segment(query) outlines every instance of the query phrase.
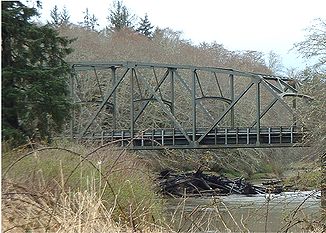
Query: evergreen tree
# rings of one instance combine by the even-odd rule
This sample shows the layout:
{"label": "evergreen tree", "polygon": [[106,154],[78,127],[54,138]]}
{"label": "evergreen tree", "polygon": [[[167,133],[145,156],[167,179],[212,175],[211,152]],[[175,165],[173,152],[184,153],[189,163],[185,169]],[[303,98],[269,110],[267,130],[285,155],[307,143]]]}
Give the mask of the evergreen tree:
{"label": "evergreen tree", "polygon": [[64,7],[62,13],[60,13],[58,8],[56,4],[52,10],[51,9],[50,15],[51,19],[50,23],[48,20],[48,24],[54,27],[67,26],[70,24],[69,19],[70,21],[70,16],[68,11],[66,7]]}
{"label": "evergreen tree", "polygon": [[149,15],[145,14],[145,17],[140,19],[141,20],[139,24],[139,27],[135,30],[138,32],[144,35],[149,38],[151,38],[153,35],[153,31],[152,31],[154,27],[155,26],[152,26],[148,18],[148,16]]}
{"label": "evergreen tree", "polygon": [[30,20],[38,14],[36,9],[27,7],[20,2],[1,2],[2,6],[2,118],[2,140],[10,141],[15,144],[23,143],[27,136],[32,137],[36,134],[43,139],[48,138],[53,130],[60,130],[64,122],[70,111],[69,94],[67,83],[67,74],[69,71],[69,67],[63,59],[71,50],[68,46],[73,41],[59,36],[57,32],[48,26],[38,26]]}
{"label": "evergreen tree", "polygon": [[118,31],[124,28],[133,28],[133,20],[134,16],[130,14],[126,6],[122,4],[124,3],[123,2],[118,0],[119,1],[115,1],[113,5],[113,9],[110,9],[109,11],[109,15],[107,18],[109,22],[110,25],[109,28],[114,31]]}
{"label": "evergreen tree", "polygon": [[95,28],[100,25],[96,22],[98,22],[97,16],[96,18],[94,14],[93,14],[90,19],[90,30],[95,31],[97,30]]}
{"label": "evergreen tree", "polygon": [[61,25],[68,26],[70,23],[70,15],[65,5],[60,16],[61,24]]}
{"label": "evergreen tree", "polygon": [[60,14],[58,8],[58,7],[56,4],[53,9],[52,9],[50,13],[51,21],[49,22],[48,23],[53,26],[56,27],[60,26],[61,24],[61,19]]}
{"label": "evergreen tree", "polygon": [[96,31],[95,27],[99,26],[98,22],[97,24],[98,19],[96,18],[94,14],[92,16],[89,12],[88,8],[87,7],[84,13],[83,11],[84,15],[84,19],[83,22],[81,22],[78,24],[85,28],[89,30]]}

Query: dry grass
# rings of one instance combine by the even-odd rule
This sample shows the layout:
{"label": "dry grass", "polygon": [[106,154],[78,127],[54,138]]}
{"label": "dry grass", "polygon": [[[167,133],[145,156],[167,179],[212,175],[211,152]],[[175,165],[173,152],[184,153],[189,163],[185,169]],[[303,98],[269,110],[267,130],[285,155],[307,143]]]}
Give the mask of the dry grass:
{"label": "dry grass", "polygon": [[[258,216],[261,211],[255,211],[239,219],[234,215],[239,209],[231,209],[218,199],[212,199],[211,203],[195,206],[190,212],[185,199],[175,205],[175,210],[170,217],[163,216],[163,210],[159,197],[155,195],[151,182],[153,178],[148,175],[148,168],[145,163],[134,155],[108,146],[99,147],[62,143],[53,147],[41,147],[26,151],[25,149],[4,154],[2,159],[3,163],[2,196],[2,232],[142,232],[146,233],[167,232],[249,232],[248,223],[264,217],[268,223],[268,210],[273,207],[267,202],[262,208],[266,208],[266,215]],[[322,219],[309,220],[309,218],[299,217],[301,205],[289,215],[288,222],[284,225],[283,230],[291,231],[293,227],[299,225],[304,227],[304,232],[323,232]]]}
{"label": "dry grass", "polygon": [[57,197],[52,193],[39,193],[31,192],[25,187],[8,182],[4,182],[3,193],[4,191],[2,206],[2,228],[3,232],[43,232],[47,231],[54,232],[119,232],[117,225],[112,219],[112,213],[113,209],[107,209],[98,193],[90,191],[68,192],[62,192]]}
{"label": "dry grass", "polygon": [[160,218],[160,203],[157,196],[153,190],[152,178],[147,171],[146,164],[134,155],[107,145],[99,147],[86,146],[73,144],[63,144],[52,147],[41,147],[30,150],[22,149],[3,154],[2,205],[2,232],[119,232],[144,230],[156,225]]}
{"label": "dry grass", "polygon": [[[25,187],[8,182],[4,182],[4,186],[2,208],[2,232],[90,232],[136,232],[141,230],[134,226],[132,227],[123,221],[114,221],[115,217],[113,215],[117,202],[109,208],[99,193],[94,190],[88,190],[75,192],[71,191],[67,192],[63,192],[56,196],[51,193],[39,193],[31,192]],[[154,225],[147,225],[140,232],[162,232],[161,228]],[[134,217],[130,216],[131,220]]]}

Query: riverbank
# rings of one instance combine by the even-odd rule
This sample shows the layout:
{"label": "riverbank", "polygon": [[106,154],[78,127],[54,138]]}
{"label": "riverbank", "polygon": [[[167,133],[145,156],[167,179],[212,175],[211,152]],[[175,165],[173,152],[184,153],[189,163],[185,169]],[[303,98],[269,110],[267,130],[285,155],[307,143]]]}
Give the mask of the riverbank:
{"label": "riverbank", "polygon": [[[179,203],[176,208],[189,200],[188,196],[182,199],[166,199],[161,196],[155,183],[157,176],[148,160],[141,159],[137,154],[115,148],[108,144],[100,147],[93,145],[84,145],[66,142],[61,142],[49,146],[31,145],[4,152],[2,156],[2,232],[143,232],[147,233],[166,232],[177,232],[179,228],[175,226],[176,221],[188,223],[192,212],[196,212],[201,208],[206,214],[209,209],[215,208],[216,218],[220,218],[219,211],[224,211],[222,206],[217,206],[213,203],[207,203],[203,206],[189,206],[184,208],[191,208],[190,213],[176,211],[172,218],[166,216],[167,206],[171,205],[171,200]],[[203,214],[195,221],[190,222],[191,226],[187,232],[195,232],[200,221],[206,221]],[[223,204],[223,198],[216,196],[214,199]],[[233,224],[241,224],[242,219],[237,219]]]}

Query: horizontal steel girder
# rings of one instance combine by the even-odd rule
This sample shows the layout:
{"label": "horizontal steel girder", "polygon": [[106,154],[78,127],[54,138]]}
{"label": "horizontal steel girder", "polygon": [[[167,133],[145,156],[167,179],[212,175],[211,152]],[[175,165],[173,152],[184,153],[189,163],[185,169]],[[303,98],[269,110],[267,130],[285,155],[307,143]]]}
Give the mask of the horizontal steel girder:
{"label": "horizontal steel girder", "polygon": [[[72,100],[75,106],[70,128],[70,136],[82,140],[98,140],[103,143],[109,141],[119,141],[120,145],[135,149],[154,149],[171,148],[190,149],[213,148],[236,148],[283,147],[303,145],[302,139],[306,133],[299,127],[295,116],[296,98],[312,99],[310,97],[300,94],[296,88],[294,80],[286,77],[214,67],[201,67],[189,65],[160,64],[136,62],[80,63],[72,63],[71,90]],[[262,126],[261,122],[262,118],[269,114],[272,108],[276,108],[277,102],[292,119],[287,120],[292,122],[283,127],[272,125]],[[150,125],[146,124],[147,110],[153,102],[161,115],[167,117],[163,122],[158,119]],[[253,116],[240,115],[250,107]],[[292,106],[284,97],[294,98]],[[281,120],[289,117],[279,116]],[[156,124],[169,125],[161,127]],[[244,109],[236,112],[237,108]]]}
{"label": "horizontal steel girder", "polygon": [[[148,150],[153,149],[190,149],[221,148],[258,148],[281,147],[303,146],[302,142],[304,136],[307,132],[303,128],[291,127],[277,127],[272,128],[261,128],[259,133],[260,137],[260,143],[256,144],[257,132],[255,128],[216,128],[210,131],[206,137],[199,144],[192,144],[186,139],[181,131],[177,129],[154,129],[145,131],[137,132],[132,136],[129,130],[99,132],[85,135],[82,139],[87,140],[93,140],[100,141],[102,144],[108,142],[115,142],[119,146],[126,147],[133,149],[144,149]],[[198,138],[202,136],[207,129],[200,128],[196,133],[195,137]],[[187,130],[187,134],[192,137],[192,129]]]}

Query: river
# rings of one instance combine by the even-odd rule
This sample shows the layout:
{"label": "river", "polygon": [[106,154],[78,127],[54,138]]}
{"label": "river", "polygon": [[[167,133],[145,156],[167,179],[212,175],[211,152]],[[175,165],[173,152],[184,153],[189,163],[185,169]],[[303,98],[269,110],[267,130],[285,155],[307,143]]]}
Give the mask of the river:
{"label": "river", "polygon": [[304,222],[299,222],[306,220],[315,220],[319,219],[322,210],[320,206],[320,192],[312,191],[306,191],[302,192],[286,192],[275,195],[255,195],[251,196],[233,195],[214,197],[208,197],[177,199],[167,199],[167,219],[170,220],[174,230],[182,232],[203,232],[207,233],[216,232],[285,232],[288,228],[288,232],[305,232],[308,230],[302,228],[309,226]]}

